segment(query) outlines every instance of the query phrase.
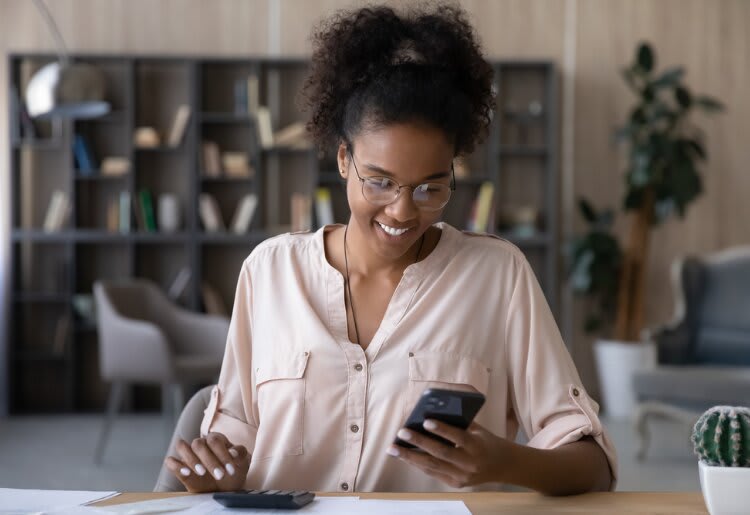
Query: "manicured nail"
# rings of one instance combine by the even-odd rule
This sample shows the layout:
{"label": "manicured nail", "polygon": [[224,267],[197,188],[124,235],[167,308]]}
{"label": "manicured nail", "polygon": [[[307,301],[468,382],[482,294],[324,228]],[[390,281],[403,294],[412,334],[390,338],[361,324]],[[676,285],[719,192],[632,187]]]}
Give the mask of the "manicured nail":
{"label": "manicured nail", "polygon": [[198,475],[201,476],[205,475],[206,471],[205,467],[201,464],[197,464],[195,467],[195,470]]}
{"label": "manicured nail", "polygon": [[225,464],[225,466],[228,473],[232,476],[235,474],[235,470],[234,466],[230,463]]}
{"label": "manicured nail", "polygon": [[423,427],[428,430],[433,430],[437,429],[437,425],[434,421],[430,420],[426,420],[423,424]]}
{"label": "manicured nail", "polygon": [[406,441],[411,440],[412,436],[411,432],[405,429],[400,429],[397,434],[398,438],[399,438]]}
{"label": "manicured nail", "polygon": [[191,472],[191,470],[190,469],[186,467],[182,467],[180,470],[181,475],[184,476],[189,476]]}
{"label": "manicured nail", "polygon": [[221,480],[224,476],[224,472],[220,467],[216,467],[213,471],[213,476],[214,476],[216,480]]}
{"label": "manicured nail", "polygon": [[238,458],[239,454],[237,450],[233,448],[230,448],[228,451],[230,455],[234,458]]}
{"label": "manicured nail", "polygon": [[400,454],[398,449],[394,447],[389,447],[387,450],[387,454],[396,457]]}

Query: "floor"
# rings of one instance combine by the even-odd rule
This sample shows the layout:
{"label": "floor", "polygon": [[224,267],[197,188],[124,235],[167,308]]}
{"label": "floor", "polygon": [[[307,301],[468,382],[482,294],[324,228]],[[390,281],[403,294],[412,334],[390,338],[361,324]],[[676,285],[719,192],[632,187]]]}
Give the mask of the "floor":
{"label": "floor", "polygon": [[[0,419],[0,487],[21,488],[149,491],[153,488],[167,444],[163,421],[158,415],[133,415],[120,417],[115,424],[102,466],[93,465],[93,450],[102,418],[93,416],[19,417]],[[652,448],[646,461],[639,464],[633,456],[636,443],[630,422],[603,420],[617,448],[620,461],[618,491],[696,491],[700,489],[697,472],[697,465],[688,442],[689,431],[672,423],[655,421],[651,426],[653,435]]]}

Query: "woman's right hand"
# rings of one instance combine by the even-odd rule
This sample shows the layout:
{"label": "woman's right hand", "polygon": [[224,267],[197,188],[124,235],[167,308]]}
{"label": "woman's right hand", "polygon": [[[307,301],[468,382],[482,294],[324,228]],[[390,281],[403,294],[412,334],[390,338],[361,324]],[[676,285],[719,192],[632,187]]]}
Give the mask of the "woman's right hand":
{"label": "woman's right hand", "polygon": [[240,445],[235,446],[222,433],[212,432],[204,438],[196,438],[189,444],[184,440],[180,439],[176,444],[177,457],[168,456],[165,460],[165,465],[176,476],[189,492],[195,493],[200,492],[233,491],[244,489],[251,458],[246,448]]}

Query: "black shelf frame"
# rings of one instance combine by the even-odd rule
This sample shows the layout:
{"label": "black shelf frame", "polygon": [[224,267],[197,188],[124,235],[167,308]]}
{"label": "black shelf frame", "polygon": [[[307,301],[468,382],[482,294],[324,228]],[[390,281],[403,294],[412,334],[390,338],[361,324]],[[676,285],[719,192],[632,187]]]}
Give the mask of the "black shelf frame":
{"label": "black shelf frame", "polygon": [[[52,304],[72,320],[63,353],[26,350],[19,339],[20,329],[11,316],[9,331],[0,352],[7,352],[9,367],[9,407],[15,413],[30,411],[17,393],[23,370],[40,362],[63,368],[62,402],[51,411],[80,411],[78,365],[83,348],[78,338],[96,342],[95,326],[76,317],[71,306],[74,295],[88,292],[79,287],[88,275],[78,263],[90,255],[105,251],[117,254],[125,265],[117,274],[133,278],[141,273],[145,255],[163,251],[177,253],[194,274],[182,302],[188,309],[201,310],[201,286],[206,262],[215,262],[215,254],[248,255],[254,246],[284,229],[271,214],[281,209],[269,193],[276,187],[277,173],[288,159],[301,163],[307,177],[299,187],[313,194],[317,187],[328,187],[333,195],[345,195],[340,176],[331,165],[334,156],[319,158],[317,149],[278,147],[262,149],[257,141],[247,143],[247,150],[256,174],[249,178],[205,177],[202,168],[201,142],[215,131],[242,131],[258,134],[254,117],[204,105],[204,85],[210,85],[212,69],[249,71],[261,78],[261,95],[271,108],[276,126],[279,107],[274,105],[272,86],[286,73],[305,73],[309,60],[297,58],[126,55],[75,54],[73,60],[103,64],[119,73],[121,97],[111,113],[95,120],[56,122],[42,138],[23,141],[14,129],[10,131],[12,207],[11,256],[12,277],[16,277],[21,263],[16,262],[17,247],[44,249],[52,246],[68,264],[64,288],[59,291],[20,290],[11,284],[10,308]],[[535,269],[553,312],[557,313],[558,260],[557,197],[558,180],[557,117],[558,79],[552,61],[501,60],[492,62],[498,94],[498,105],[483,152],[484,167],[471,176],[457,179],[457,190],[473,196],[484,181],[494,182],[496,197],[503,177],[512,173],[509,160],[526,160],[543,171],[542,231],[527,237],[491,229],[526,252],[542,255],[543,267]],[[185,201],[182,230],[173,233],[135,231],[135,221],[131,219],[131,233],[113,233],[91,227],[77,227],[80,205],[78,196],[87,189],[120,188],[135,197],[142,184],[143,160],[180,159],[185,163]],[[139,80],[144,69],[178,69],[185,80],[184,101],[191,106],[191,117],[183,141],[176,147],[136,148],[131,136],[139,125]],[[58,153],[66,175],[64,184],[73,206],[66,229],[48,234],[39,228],[21,228],[19,172],[21,152]],[[73,134],[81,128],[97,131],[120,130],[128,139],[120,143],[121,155],[131,162],[131,171],[120,176],[82,175],[74,170],[71,146]],[[259,202],[248,234],[226,232],[211,233],[203,231],[197,207],[200,192],[235,188],[258,195]],[[503,103],[502,79],[520,72],[537,74],[544,83],[543,112],[537,116],[511,111]],[[51,53],[16,53],[8,55],[8,84],[21,90],[21,65],[25,62],[50,62],[57,58]],[[543,142],[527,146],[503,143],[504,130],[514,123],[523,123],[543,130]],[[18,126],[15,114],[9,108],[11,129]],[[345,213],[337,213],[336,222],[346,222]],[[447,220],[460,228],[466,220]]]}

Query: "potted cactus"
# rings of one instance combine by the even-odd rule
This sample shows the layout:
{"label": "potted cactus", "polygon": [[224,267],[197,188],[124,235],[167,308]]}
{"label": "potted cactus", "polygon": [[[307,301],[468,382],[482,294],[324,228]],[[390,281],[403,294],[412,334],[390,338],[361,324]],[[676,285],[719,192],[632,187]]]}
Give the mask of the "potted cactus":
{"label": "potted cactus", "polygon": [[746,515],[749,511],[748,495],[747,490],[750,485],[750,407],[715,406],[706,411],[695,423],[691,438],[695,452],[699,457],[699,474],[702,492],[710,515]]}

